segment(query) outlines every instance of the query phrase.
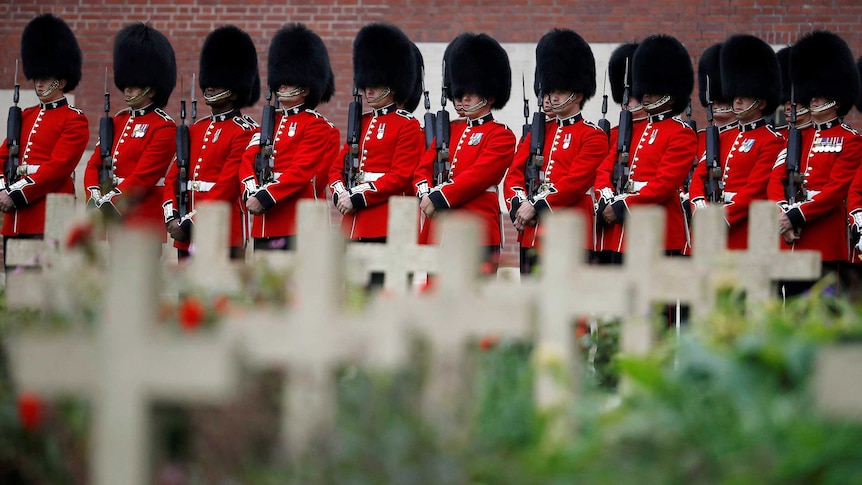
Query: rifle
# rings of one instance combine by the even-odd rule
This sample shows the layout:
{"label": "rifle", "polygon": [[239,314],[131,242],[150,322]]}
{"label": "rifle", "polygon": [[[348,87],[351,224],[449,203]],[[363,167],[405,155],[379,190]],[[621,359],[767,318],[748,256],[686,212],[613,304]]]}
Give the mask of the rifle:
{"label": "rifle", "polygon": [[434,141],[435,135],[435,129],[436,119],[435,114],[430,111],[431,105],[429,94],[429,92],[426,88],[424,78],[424,64],[421,68],[421,86],[424,98],[424,106],[426,110],[424,117],[424,130],[425,134],[426,150],[430,148]]}
{"label": "rifle", "polygon": [[22,109],[18,106],[19,98],[18,67],[18,60],[16,59],[14,79],[13,105],[9,108],[7,122],[7,140],[6,144],[8,151],[8,157],[4,164],[4,174],[6,187],[10,186],[17,181],[20,163],[20,139],[22,120]]}
{"label": "rifle", "polygon": [[99,171],[99,183],[102,194],[105,194],[114,188],[113,159],[114,132],[113,119],[110,115],[110,94],[108,90],[108,70],[106,66],[105,70],[104,93],[104,116],[100,119],[99,126],[99,147],[101,163]]}
{"label": "rifle", "polygon": [[685,110],[686,118],[685,123],[697,133],[697,125],[696,120],[692,119],[692,113],[691,100],[689,99],[688,103]]}
{"label": "rifle", "polygon": [[707,201],[711,203],[715,203],[723,199],[722,193],[724,184],[722,180],[722,172],[719,160],[719,132],[718,127],[714,125],[713,108],[713,102],[710,98],[710,80],[708,75],[706,78],[707,122],[708,124],[705,130],[706,141],[705,160],[705,165],[707,177],[705,181],[704,194]]}
{"label": "rifle", "polygon": [[[522,75],[522,81],[523,103],[523,109],[525,122],[522,128],[522,135],[518,143],[523,142],[523,141],[531,130],[530,117],[529,101],[526,94],[525,85],[525,80],[523,72]],[[540,105],[542,101],[540,97]]]}
{"label": "rifle", "polygon": [[539,87],[539,97],[538,110],[533,115],[530,131],[531,138],[529,155],[525,169],[525,180],[527,195],[531,200],[538,192],[540,185],[544,178],[541,168],[544,164],[543,154],[544,148],[545,126],[546,122],[543,107],[541,85]]}
{"label": "rifle", "polygon": [[362,100],[358,90],[354,83],[353,92],[353,101],[349,103],[348,118],[347,141],[349,149],[345,156],[343,164],[343,175],[348,189],[351,189],[359,183],[359,152],[360,136],[362,113]]}
{"label": "rifle", "polygon": [[602,107],[601,105],[602,118],[598,121],[598,125],[606,134],[609,138],[611,129],[610,122],[606,119],[606,115],[608,110],[608,97],[606,93],[607,70],[605,70],[605,83],[603,84]]}
{"label": "rifle", "polygon": [[803,186],[804,177],[800,172],[801,150],[801,139],[799,131],[796,125],[796,109],[795,90],[793,85],[791,85],[791,104],[790,117],[788,121],[788,137],[785,162],[787,178],[785,184],[785,196],[788,203],[792,205],[797,201],[806,199],[806,195]]}
{"label": "rifle", "polygon": [[259,150],[255,157],[254,166],[255,174],[259,187],[271,181],[274,164],[273,147],[276,104],[271,104],[272,96],[272,91],[268,90],[266,96],[266,103],[263,110],[261,129],[259,143]]}
{"label": "rifle", "polygon": [[[180,114],[181,124],[177,127],[176,134],[176,159],[179,172],[175,189],[178,203],[178,210],[181,222],[188,213],[190,204],[188,187],[190,160],[190,148],[189,127],[185,124],[186,114],[186,103],[185,99],[180,99]],[[191,94],[191,98],[194,99],[194,73],[193,76]],[[181,93],[183,89],[181,77]]]}
{"label": "rifle", "polygon": [[633,118],[628,108],[631,87],[628,82],[629,64],[629,59],[626,59],[622,105],[622,109],[620,113],[618,127],[618,135],[616,149],[617,159],[614,165],[612,179],[615,189],[615,194],[620,194],[624,193],[629,181],[629,155],[631,143]]}
{"label": "rifle", "polygon": [[450,128],[450,124],[449,113],[446,108],[448,88],[445,84],[445,59],[443,63],[444,83],[441,88],[441,109],[437,112],[436,121],[436,144],[437,156],[434,163],[434,185],[440,185],[449,180],[449,173],[451,166],[449,162]]}

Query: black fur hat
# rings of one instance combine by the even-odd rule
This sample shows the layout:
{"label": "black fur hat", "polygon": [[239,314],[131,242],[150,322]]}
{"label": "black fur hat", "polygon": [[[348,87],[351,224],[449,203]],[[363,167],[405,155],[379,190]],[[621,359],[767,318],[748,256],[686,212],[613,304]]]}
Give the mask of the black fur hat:
{"label": "black fur hat", "polygon": [[781,84],[782,88],[781,93],[781,105],[791,100],[791,89],[790,66],[790,55],[792,47],[788,45],[779,50],[776,54],[781,75]]}
{"label": "black fur hat", "polygon": [[576,32],[566,29],[553,29],[542,37],[536,46],[536,62],[543,93],[548,93],[553,90],[563,90],[575,93],[583,93],[585,102],[596,94],[596,74],[595,59],[588,43]]}
{"label": "black fur hat", "polygon": [[254,89],[254,84],[257,83],[257,98],[260,94],[258,71],[258,60],[255,46],[249,34],[233,25],[227,25],[216,29],[209,34],[204,42],[200,57],[199,85],[202,90],[208,87],[221,87],[229,90],[238,95],[236,105],[240,107],[253,105],[258,99],[251,100]]}
{"label": "black fur hat", "polygon": [[698,62],[698,83],[699,99],[701,106],[707,107],[707,78],[708,76],[709,94],[709,101],[715,102],[728,103],[728,99],[723,96],[721,75],[720,58],[722,47],[722,43],[716,43],[704,50]]}
{"label": "black fur hat", "polygon": [[764,41],[752,35],[746,34],[732,35],[724,42],[720,55],[720,66],[722,82],[722,93],[728,101],[740,96],[766,100],[766,105],[763,109],[763,114],[769,114],[775,111],[780,101],[781,93],[781,78],[779,64],[774,50]]}
{"label": "black fur hat", "polygon": [[361,90],[371,86],[382,86],[389,87],[394,93],[394,98],[397,103],[404,104],[414,90],[416,68],[413,52],[413,44],[401,30],[393,25],[384,23],[373,23],[365,26],[358,32],[353,44],[353,57],[354,79],[357,89]]}
{"label": "black fur hat", "polygon": [[641,100],[644,94],[653,94],[669,95],[675,98],[671,110],[673,114],[678,114],[683,112],[687,106],[694,86],[694,74],[690,56],[683,45],[675,37],[660,34],[651,36],[640,42],[632,60],[633,90],[634,96]]}
{"label": "black fur hat", "polygon": [[21,42],[21,55],[24,73],[27,79],[33,79],[47,77],[53,77],[66,80],[65,92],[70,92],[79,84],[82,74],[82,53],[75,36],[66,23],[61,19],[51,14],[43,14],[30,21],[23,31]]}
{"label": "black fur hat", "polygon": [[[861,113],[862,111],[862,93],[861,91],[859,97],[857,97],[856,105],[857,111],[858,109]],[[857,61],[857,70],[860,74],[861,77],[862,75],[862,56],[860,56],[860,57]]]}
{"label": "black fur hat", "polygon": [[151,88],[155,89],[154,104],[160,108],[166,105],[176,84],[177,70],[174,51],[168,39],[160,32],[147,24],[136,22],[125,27],[116,35],[113,50],[114,83],[120,91],[128,87]]}
{"label": "black fur hat", "polygon": [[314,109],[322,100],[327,89],[330,77],[331,69],[328,51],[322,39],[314,32],[301,23],[294,23],[285,26],[278,30],[271,42],[268,57],[268,88],[275,93],[281,85],[289,85],[308,88],[308,92],[305,99],[306,108]]}
{"label": "black fur hat", "polygon": [[320,102],[324,103],[328,103],[332,97],[335,93],[335,89],[334,74],[330,66],[326,85],[322,93],[321,97]]}
{"label": "black fur hat", "polygon": [[422,87],[423,83],[424,67],[424,59],[418,47],[412,42],[415,72],[415,79],[413,89],[404,104],[404,109],[409,112],[415,111],[419,104],[423,95],[423,91]]}
{"label": "black fur hat", "polygon": [[457,44],[452,48],[451,57],[451,94],[457,99],[468,93],[474,94],[487,98],[494,98],[493,109],[498,110],[503,108],[510,98],[511,90],[511,69],[507,53],[497,41],[486,34],[463,33],[453,40]]}
{"label": "black fur hat", "polygon": [[816,31],[805,35],[794,44],[790,56],[791,77],[795,86],[797,101],[803,105],[808,105],[814,96],[834,100],[839,103],[838,116],[845,116],[860,96],[860,75],[851,51],[845,41],[835,34],[827,31]]}
{"label": "black fur hat", "polygon": [[246,107],[250,107],[256,104],[260,98],[261,94],[261,82],[259,74],[256,69],[254,81],[251,86],[251,89]]}
{"label": "black fur hat", "polygon": [[632,84],[632,73],[631,60],[638,45],[638,42],[620,44],[612,53],[609,60],[608,71],[608,75],[612,98],[616,104],[622,104],[625,84],[626,68],[627,60],[629,69],[627,80],[631,89]]}
{"label": "black fur hat", "polygon": [[447,45],[444,52],[442,70],[443,68],[442,77],[442,84],[445,89],[445,95],[451,102],[453,99],[451,85],[451,54],[454,49],[459,38],[456,38]]}

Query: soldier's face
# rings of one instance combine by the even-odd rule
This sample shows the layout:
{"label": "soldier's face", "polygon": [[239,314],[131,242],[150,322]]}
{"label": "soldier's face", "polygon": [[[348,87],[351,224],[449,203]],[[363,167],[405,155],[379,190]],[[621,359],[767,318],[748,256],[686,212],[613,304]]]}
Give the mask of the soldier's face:
{"label": "soldier's face", "polygon": [[394,98],[394,94],[391,89],[385,86],[367,86],[364,90],[366,101],[372,108],[381,108],[387,106],[393,102]]}
{"label": "soldier's face", "polygon": [[[821,97],[813,97],[809,103],[809,109],[813,120],[820,123],[832,120],[837,116],[838,105],[833,100]],[[831,103],[833,106],[823,109],[821,109]]]}
{"label": "soldier's face", "polygon": [[479,118],[485,115],[490,111],[492,103],[492,99],[487,99],[481,96],[471,93],[466,93],[460,97],[460,101],[463,106],[462,109],[465,115],[470,118]]}
{"label": "soldier's face", "polygon": [[553,109],[549,95],[545,95],[543,98],[543,102],[542,107],[544,112],[546,116],[551,117],[556,117],[556,114]]}
{"label": "soldier's face", "polygon": [[714,121],[717,125],[722,126],[732,122],[736,120],[736,115],[733,110],[733,107],[729,103],[721,102],[713,102],[713,109]]}
{"label": "soldier's face", "polygon": [[151,104],[155,93],[152,89],[148,88],[134,87],[127,86],[123,91],[124,93],[124,99],[129,107],[133,109],[138,109],[143,108]]}
{"label": "soldier's face", "polygon": [[733,110],[740,122],[745,123],[759,119],[762,115],[762,104],[759,99],[749,97],[737,96],[733,102]]}
{"label": "soldier's face", "polygon": [[562,90],[552,90],[549,94],[550,103],[556,115],[562,119],[573,115],[578,111],[579,105],[579,100],[580,96],[570,91]]}
{"label": "soldier's face", "polygon": [[46,77],[44,78],[37,78],[33,80],[34,89],[41,102],[51,102],[62,98],[64,94],[63,90],[66,84],[66,80],[59,80],[54,77]]}

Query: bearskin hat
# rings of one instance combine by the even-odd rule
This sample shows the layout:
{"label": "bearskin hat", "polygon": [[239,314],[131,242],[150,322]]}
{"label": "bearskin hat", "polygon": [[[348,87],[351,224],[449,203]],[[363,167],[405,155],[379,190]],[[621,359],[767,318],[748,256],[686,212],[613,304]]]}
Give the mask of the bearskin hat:
{"label": "bearskin hat", "polygon": [[413,89],[404,104],[404,109],[407,111],[412,113],[418,107],[424,92],[423,89],[424,59],[418,47],[413,43],[413,50],[415,73],[415,79]]}
{"label": "bearskin hat", "polygon": [[688,105],[694,83],[694,74],[690,56],[683,45],[675,37],[660,34],[648,37],[639,44],[632,60],[633,92],[636,98],[641,99],[644,94],[659,94],[672,96],[674,100],[671,110],[674,114],[682,113]]}
{"label": "bearskin hat", "polygon": [[397,103],[404,104],[414,90],[416,68],[414,66],[413,44],[401,30],[393,25],[384,23],[373,23],[363,27],[357,34],[353,46],[354,81],[357,88],[361,90],[371,86],[387,86],[394,92],[394,98]]}
{"label": "bearskin hat", "polygon": [[507,53],[497,41],[486,34],[463,33],[455,39],[456,45],[452,47],[451,58],[451,94],[457,99],[468,93],[472,93],[487,98],[494,98],[493,109],[502,109],[509,100],[511,92],[511,69]]}
{"label": "bearskin hat", "polygon": [[326,84],[322,92],[322,95],[320,101],[323,103],[328,103],[331,99],[335,92],[334,74],[330,66]]}
{"label": "bearskin hat", "polygon": [[776,54],[781,75],[781,84],[782,88],[781,93],[781,98],[780,102],[783,104],[791,100],[791,89],[790,66],[790,55],[792,48],[788,45],[779,50]]}
{"label": "bearskin hat", "polygon": [[256,104],[260,98],[261,92],[260,88],[261,84],[259,73],[256,70],[254,80],[252,84],[246,107],[250,107]]}
{"label": "bearskin hat", "polygon": [[[623,100],[623,94],[626,82],[631,89],[632,83],[632,70],[631,61],[635,51],[638,47],[638,43],[624,43],[617,47],[612,53],[609,60],[608,71],[608,75],[612,98],[616,104],[622,104]],[[628,74],[627,79],[623,79],[626,75],[626,69],[628,63]]]}
{"label": "bearskin hat", "polygon": [[328,51],[323,41],[316,33],[299,23],[294,23],[285,26],[278,30],[271,42],[268,57],[268,86],[271,91],[276,92],[281,85],[304,87],[308,89],[305,100],[306,107],[313,109],[321,102],[327,87],[331,70]]}
{"label": "bearskin hat", "polygon": [[838,116],[845,116],[857,100],[860,90],[860,76],[851,52],[845,41],[835,34],[827,31],[816,31],[805,35],[794,44],[790,56],[790,69],[796,92],[797,102],[807,106],[815,96],[833,100],[839,103]]}
{"label": "bearskin hat", "polygon": [[595,60],[589,44],[576,32],[566,29],[553,29],[542,37],[536,46],[536,62],[543,93],[548,93],[553,90],[563,90],[575,93],[582,93],[586,102],[596,94],[596,73]]}
{"label": "bearskin hat", "polygon": [[739,96],[765,100],[766,105],[763,109],[763,113],[768,114],[774,112],[779,103],[781,95],[781,78],[779,65],[774,50],[764,41],[752,35],[746,34],[730,36],[724,43],[720,53],[720,67],[722,82],[722,92],[727,101]]}
{"label": "bearskin hat", "polygon": [[259,99],[258,59],[255,46],[249,34],[233,25],[228,25],[216,29],[207,36],[204,42],[200,57],[199,85],[202,90],[208,87],[221,87],[229,90],[238,96],[236,104],[239,107],[253,105],[257,100],[252,101],[253,85],[258,82],[257,94]]}
{"label": "bearskin hat", "polygon": [[154,104],[160,108],[166,105],[176,84],[177,70],[174,51],[168,39],[160,32],[147,24],[136,22],[125,27],[116,35],[113,50],[114,83],[118,89],[123,90],[127,87],[151,88],[155,90]]}
{"label": "bearskin hat", "polygon": [[[858,111],[862,112],[862,93],[861,91],[859,97],[857,97],[856,106]],[[860,57],[857,61],[857,71],[860,73],[860,77],[862,77],[862,56],[860,56]]]}
{"label": "bearskin hat", "polygon": [[43,14],[30,21],[23,31],[21,42],[21,55],[24,73],[27,79],[32,79],[50,77],[66,80],[65,92],[71,92],[79,84],[82,74],[82,53],[75,36],[66,23],[61,19],[51,14]]}
{"label": "bearskin hat", "polygon": [[722,90],[720,59],[722,47],[722,43],[716,43],[704,50],[698,62],[698,90],[700,105],[706,108],[707,104],[707,84],[709,87],[709,100],[713,102],[729,103],[728,99],[724,97]]}
{"label": "bearskin hat", "polygon": [[451,101],[454,99],[452,93],[451,84],[452,86],[451,77],[451,55],[459,38],[456,38],[447,45],[444,52],[442,70],[443,68],[442,77],[442,85],[445,89],[443,94]]}

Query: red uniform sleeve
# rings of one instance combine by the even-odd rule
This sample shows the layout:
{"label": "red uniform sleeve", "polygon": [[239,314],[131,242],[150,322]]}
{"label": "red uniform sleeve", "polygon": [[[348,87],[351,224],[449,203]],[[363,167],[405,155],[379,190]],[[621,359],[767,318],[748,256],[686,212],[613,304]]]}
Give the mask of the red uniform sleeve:
{"label": "red uniform sleeve", "polygon": [[481,150],[475,162],[452,179],[451,183],[444,184],[438,188],[451,208],[457,207],[479,196],[490,187],[499,184],[508,168],[512,164],[516,142],[515,136],[509,129],[505,128],[496,133]]}
{"label": "red uniform sleeve", "polygon": [[612,178],[613,174],[613,168],[617,158],[616,148],[618,135],[618,127],[613,127],[610,134],[608,145],[609,148],[603,160],[598,166],[594,183],[594,189],[597,199],[601,197],[603,189],[606,189],[613,193],[614,187]]}
{"label": "red uniform sleeve", "polygon": [[600,128],[591,129],[585,128],[578,152],[569,163],[569,170],[561,178],[554,182],[556,191],[548,194],[540,200],[536,200],[534,204],[539,208],[544,204],[549,209],[559,208],[574,205],[584,197],[595,181],[594,176],[598,168],[602,163],[608,151],[608,137]]}
{"label": "red uniform sleeve", "polygon": [[371,190],[353,189],[351,195],[352,199],[361,194],[365,207],[387,203],[391,196],[400,195],[409,187],[424,149],[424,136],[418,121],[414,118],[407,123],[402,124],[397,136],[396,149],[391,161],[390,168],[377,180],[369,183]]}
{"label": "red uniform sleeve", "polygon": [[[321,118],[315,118],[310,122],[306,124],[305,131],[299,144],[289,161],[280,161],[276,157],[275,166],[275,171],[282,172],[279,178],[260,189],[256,195],[265,208],[272,204],[267,204],[266,197],[270,198],[273,205],[280,200],[292,196],[309,185],[316,172],[318,164],[326,151],[327,144],[329,140],[329,124]],[[253,150],[250,159],[253,165],[255,151]],[[248,150],[245,159],[248,160]]]}
{"label": "red uniform sleeve", "polygon": [[670,195],[677,197],[678,190],[689,172],[697,145],[696,134],[692,129],[684,129],[678,131],[671,136],[659,162],[655,177],[651,178],[648,184],[638,192],[630,194],[626,197],[625,201],[628,206],[636,205],[657,204],[667,200]]}
{"label": "red uniform sleeve", "polygon": [[416,190],[417,197],[421,193],[427,193],[434,184],[433,178],[434,172],[434,164],[437,158],[436,141],[436,137],[429,148],[425,150],[421,156],[413,175],[413,185]]}
{"label": "red uniform sleeve", "polygon": [[725,218],[730,225],[736,223],[747,217],[750,205],[753,201],[767,199],[771,175],[778,156],[785,144],[785,139],[777,137],[771,138],[761,149],[761,152],[754,166],[749,174],[743,191],[736,195],[732,203],[725,206]]}
{"label": "red uniform sleeve", "polygon": [[828,184],[817,194],[809,193],[809,200],[804,202],[799,206],[799,210],[806,221],[810,221],[818,218],[832,210],[848,196],[849,189],[862,159],[862,137],[858,136],[846,137],[840,156],[833,163],[830,173]]}
{"label": "red uniform sleeve", "polygon": [[511,211],[514,198],[523,199],[525,195],[525,178],[526,164],[528,160],[530,152],[531,134],[528,132],[518,145],[514,155],[513,162],[507,172],[504,182],[504,198],[507,204],[508,209]]}
{"label": "red uniform sleeve", "polygon": [[237,182],[244,154],[255,131],[251,130],[239,131],[231,140],[231,144],[229,153],[224,161],[219,177],[209,194],[209,199],[231,202],[235,201],[240,195],[243,187]]}

